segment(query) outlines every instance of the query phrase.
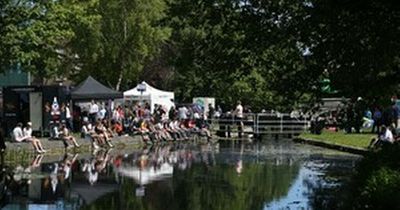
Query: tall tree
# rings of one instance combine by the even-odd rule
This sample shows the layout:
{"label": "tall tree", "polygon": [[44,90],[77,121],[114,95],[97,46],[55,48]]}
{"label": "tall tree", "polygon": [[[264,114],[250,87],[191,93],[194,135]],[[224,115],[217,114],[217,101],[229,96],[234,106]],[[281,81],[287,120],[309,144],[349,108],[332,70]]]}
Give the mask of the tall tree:
{"label": "tall tree", "polygon": [[355,97],[362,96],[370,99],[375,98],[389,98],[396,90],[399,86],[400,76],[400,43],[398,39],[400,36],[400,8],[398,2],[390,0],[376,1],[371,0],[363,1],[350,0],[340,1],[331,0],[325,1],[316,0],[309,4],[312,14],[309,20],[311,28],[307,29],[313,32],[311,35],[314,42],[312,49],[312,59],[315,61],[311,68],[326,69],[330,76],[333,87],[339,90],[342,95],[350,97]]}
{"label": "tall tree", "polygon": [[301,31],[307,11],[306,5],[301,2],[283,1],[238,1],[228,0],[198,1],[178,0],[171,3],[170,16],[170,24],[174,29],[172,42],[176,48],[176,52],[173,62],[176,72],[175,82],[177,95],[183,100],[189,101],[194,95],[213,96],[228,107],[240,99],[257,110],[267,107],[271,108],[282,105],[282,109],[294,104],[312,90],[317,73],[310,71],[306,71],[307,58],[302,47],[308,40]]}
{"label": "tall tree", "polygon": [[22,0],[18,1],[10,0],[1,1],[0,44],[0,66],[2,72],[17,64],[22,66],[24,70],[29,71],[38,78],[45,80],[53,77],[69,75],[69,73],[75,66],[67,65],[75,59],[75,55],[70,47],[71,41],[75,37],[74,28],[77,24],[83,21],[87,21],[85,10],[83,3],[73,0],[48,1],[40,0]]}
{"label": "tall tree", "polygon": [[146,61],[150,59],[159,52],[160,45],[169,38],[170,32],[169,28],[162,26],[159,22],[165,15],[166,3],[162,0],[99,0],[97,11],[101,18],[99,25],[98,35],[93,35],[97,40],[98,47],[94,47],[91,51],[84,52],[86,60],[83,66],[83,70],[88,74],[92,74],[99,79],[113,86],[118,90],[123,86],[137,82],[140,74]]}

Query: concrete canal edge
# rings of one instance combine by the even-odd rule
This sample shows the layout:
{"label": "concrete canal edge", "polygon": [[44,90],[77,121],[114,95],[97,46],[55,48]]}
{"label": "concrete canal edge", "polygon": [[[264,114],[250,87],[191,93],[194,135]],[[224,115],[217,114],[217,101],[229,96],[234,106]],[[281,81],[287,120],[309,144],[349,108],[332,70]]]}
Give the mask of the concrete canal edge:
{"label": "concrete canal edge", "polygon": [[369,154],[370,150],[362,148],[347,146],[331,143],[319,140],[312,139],[299,137],[297,137],[293,139],[294,142],[299,143],[303,143],[326,148],[331,149],[342,151],[354,154],[363,155]]}
{"label": "concrete canal edge", "polygon": [[[138,147],[142,145],[141,137],[137,136],[122,136],[118,137],[114,137],[111,142],[115,145],[114,150],[119,150],[125,147],[130,146]],[[20,153],[35,154],[33,147],[30,143],[26,142],[19,143],[15,142],[6,142],[6,153],[20,155]],[[61,140],[50,140],[47,138],[40,138],[43,146],[48,152],[44,154],[50,155],[64,154],[66,150],[65,151],[64,145]],[[75,149],[75,148],[68,149],[68,152],[78,152],[78,153],[91,151],[91,141],[87,139],[77,138],[76,139],[79,145],[80,143],[80,148]]]}

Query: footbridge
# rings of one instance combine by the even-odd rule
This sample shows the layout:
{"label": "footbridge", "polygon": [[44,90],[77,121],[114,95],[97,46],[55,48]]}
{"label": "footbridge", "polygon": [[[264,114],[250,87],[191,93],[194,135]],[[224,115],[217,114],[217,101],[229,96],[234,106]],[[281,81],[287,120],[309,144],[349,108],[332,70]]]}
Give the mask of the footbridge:
{"label": "footbridge", "polygon": [[309,118],[300,115],[296,115],[285,113],[246,113],[243,119],[239,119],[232,116],[227,116],[220,118],[210,120],[211,124],[211,129],[214,133],[220,137],[224,137],[229,138],[236,137],[243,138],[241,137],[251,136],[258,137],[267,135],[272,136],[289,136],[298,135],[306,130],[310,128],[310,122]]}

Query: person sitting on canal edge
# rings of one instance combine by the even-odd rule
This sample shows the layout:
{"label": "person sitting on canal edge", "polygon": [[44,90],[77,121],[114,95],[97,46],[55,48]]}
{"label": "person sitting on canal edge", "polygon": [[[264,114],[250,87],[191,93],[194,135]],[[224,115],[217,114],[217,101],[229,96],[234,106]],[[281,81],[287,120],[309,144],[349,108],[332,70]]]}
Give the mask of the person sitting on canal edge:
{"label": "person sitting on canal edge", "polygon": [[71,147],[69,142],[72,142],[75,147],[79,148],[80,146],[77,142],[75,138],[71,135],[69,130],[65,124],[61,124],[60,131],[60,137],[62,140],[64,144],[65,148],[67,148]]}
{"label": "person sitting on canal edge", "polygon": [[39,139],[38,139],[33,136],[32,135],[32,131],[31,127],[32,125],[29,121],[26,128],[24,128],[24,132],[23,133],[22,127],[22,123],[17,123],[17,125],[13,130],[13,137],[16,142],[25,142],[23,141],[30,142],[33,146],[34,148],[37,153],[43,153],[47,151],[45,150],[44,150],[42,145]]}

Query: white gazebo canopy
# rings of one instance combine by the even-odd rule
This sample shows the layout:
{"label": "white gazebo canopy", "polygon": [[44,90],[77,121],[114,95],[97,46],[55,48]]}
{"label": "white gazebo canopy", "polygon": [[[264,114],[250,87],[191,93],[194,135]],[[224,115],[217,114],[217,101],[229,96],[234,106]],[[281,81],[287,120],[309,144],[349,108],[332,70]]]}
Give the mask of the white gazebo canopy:
{"label": "white gazebo canopy", "polygon": [[133,178],[136,182],[137,184],[144,185],[151,183],[153,181],[160,180],[168,177],[172,177],[173,173],[173,166],[167,163],[163,163],[160,167],[160,168],[155,169],[154,167],[150,167],[142,169],[141,169],[137,167],[121,167],[117,169],[117,172],[122,175],[125,176]]}
{"label": "white gazebo canopy", "polygon": [[174,92],[165,91],[154,88],[144,81],[143,82],[139,84],[135,87],[129,90],[128,90],[123,93],[124,97],[125,100],[138,101],[140,101],[145,100],[150,102],[151,110],[152,112],[154,109],[154,105],[157,104],[161,105],[167,109],[168,111],[173,105],[174,107]]}

